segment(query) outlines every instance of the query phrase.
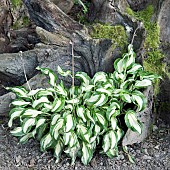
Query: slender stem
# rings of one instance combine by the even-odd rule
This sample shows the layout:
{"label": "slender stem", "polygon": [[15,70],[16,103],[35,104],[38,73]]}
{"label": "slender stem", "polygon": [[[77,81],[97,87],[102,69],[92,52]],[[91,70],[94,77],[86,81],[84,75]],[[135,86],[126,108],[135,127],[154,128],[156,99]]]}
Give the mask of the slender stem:
{"label": "slender stem", "polygon": [[20,51],[19,54],[21,58],[23,68],[25,79],[27,83],[28,87],[30,91],[32,90],[29,84],[26,73],[25,66],[22,56],[22,51]]}
{"label": "slender stem", "polygon": [[75,73],[74,68],[74,64],[75,66],[74,59],[74,45],[72,41],[70,41],[71,49],[72,65],[72,82],[73,94],[72,99],[73,97],[73,108],[74,106],[74,87],[75,81],[74,83],[75,75],[74,71]]}
{"label": "slender stem", "polygon": [[131,41],[131,45],[133,45],[133,42],[136,35],[137,30],[141,27],[139,25],[135,30],[133,34],[133,36]]}

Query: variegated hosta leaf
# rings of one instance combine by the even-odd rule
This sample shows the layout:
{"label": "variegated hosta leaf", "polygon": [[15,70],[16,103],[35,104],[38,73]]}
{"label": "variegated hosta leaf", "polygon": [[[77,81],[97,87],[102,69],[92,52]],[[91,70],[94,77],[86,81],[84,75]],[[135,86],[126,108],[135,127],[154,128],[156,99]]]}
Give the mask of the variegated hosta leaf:
{"label": "variegated hosta leaf", "polygon": [[19,117],[20,117],[20,116],[25,109],[23,108],[13,108],[10,112],[9,114],[10,118],[9,123],[8,121],[8,126],[11,127],[12,127],[13,120]]}
{"label": "variegated hosta leaf", "polygon": [[53,96],[53,92],[47,89],[45,90],[39,90],[36,95],[37,98],[39,98],[47,96]]}
{"label": "variegated hosta leaf", "polygon": [[57,77],[55,73],[50,69],[46,68],[42,68],[38,67],[35,69],[39,70],[44,74],[49,76],[50,80],[49,81],[50,85],[55,86],[56,86]]}
{"label": "variegated hosta leaf", "polygon": [[78,117],[79,117],[84,121],[82,122],[86,122],[87,121],[85,117],[86,113],[85,107],[83,106],[78,106],[77,109],[77,113]]}
{"label": "variegated hosta leaf", "polygon": [[20,143],[25,144],[29,139],[33,137],[33,133],[31,132],[21,137],[19,141]]}
{"label": "variegated hosta leaf", "polygon": [[112,102],[110,106],[107,108],[106,115],[108,121],[110,121],[111,116],[113,115],[115,117],[119,115],[120,113],[120,107],[119,103],[115,101],[116,102]]}
{"label": "variegated hosta leaf", "polygon": [[17,87],[6,87],[7,90],[11,90],[13,92],[18,96],[22,98],[29,98],[28,93],[28,91],[23,87],[15,86]]}
{"label": "variegated hosta leaf", "polygon": [[49,133],[43,137],[40,142],[41,147],[41,151],[44,151],[50,147],[53,143],[53,139],[50,133]]}
{"label": "variegated hosta leaf", "polygon": [[27,109],[23,112],[22,117],[33,117],[33,118],[38,116],[39,115],[43,114],[43,112],[35,110],[36,109]]}
{"label": "variegated hosta leaf", "polygon": [[68,104],[63,108],[70,111],[74,110],[73,109],[73,105],[72,104]]}
{"label": "variegated hosta leaf", "polygon": [[104,126],[105,128],[107,126],[107,122],[104,116],[102,115],[104,114],[98,113],[96,112],[95,114],[100,124]]}
{"label": "variegated hosta leaf", "polygon": [[13,136],[15,136],[19,137],[24,135],[22,128],[23,127],[17,127],[10,131],[10,132]]}
{"label": "variegated hosta leaf", "polygon": [[104,72],[97,72],[94,76],[92,80],[92,81],[94,85],[98,82],[106,82],[107,80],[107,74]]}
{"label": "variegated hosta leaf", "polygon": [[82,92],[86,92],[91,91],[94,87],[94,85],[87,85],[84,83],[82,83],[81,90]]}
{"label": "variegated hosta leaf", "polygon": [[21,107],[25,107],[29,105],[31,103],[26,101],[25,101],[21,99],[15,99],[11,104],[15,106]]}
{"label": "variegated hosta leaf", "polygon": [[94,136],[90,138],[90,143],[94,142],[98,136],[100,132],[101,129],[100,126],[99,127],[96,123],[95,125],[94,130]]}
{"label": "variegated hosta leaf", "polygon": [[116,130],[118,121],[117,120],[113,115],[111,118],[111,126],[113,130]]}
{"label": "variegated hosta leaf", "polygon": [[95,102],[96,104],[99,99],[100,99],[100,95],[92,95],[91,97],[85,100],[88,105],[91,106],[95,104]]}
{"label": "variegated hosta leaf", "polygon": [[118,73],[122,73],[124,70],[124,66],[123,59],[119,58],[114,61],[114,67],[115,69]]}
{"label": "variegated hosta leaf", "polygon": [[136,92],[135,90],[132,94],[132,98],[134,103],[137,104],[138,108],[138,111],[141,111],[145,109],[146,107],[147,102],[146,98],[142,92],[141,94],[141,92],[136,90]]}
{"label": "variegated hosta leaf", "polygon": [[66,103],[71,104],[77,104],[81,101],[77,98],[73,98],[75,99],[66,100]]}
{"label": "variegated hosta leaf", "polygon": [[103,150],[105,153],[110,149],[111,145],[110,137],[109,133],[108,133],[104,135],[102,149],[103,147]]}
{"label": "variegated hosta leaf", "polygon": [[59,114],[54,114],[52,117],[51,122],[52,127],[54,124],[56,124],[57,120],[62,116]]}
{"label": "variegated hosta leaf", "polygon": [[120,96],[120,97],[124,102],[131,103],[131,98],[130,94],[126,93],[122,93]]}
{"label": "variegated hosta leaf", "polygon": [[117,136],[117,141],[118,141],[123,137],[124,133],[124,131],[118,127],[117,128],[117,132],[116,130]]}
{"label": "variegated hosta leaf", "polygon": [[113,149],[109,149],[106,153],[109,158],[113,158],[118,156],[118,147],[114,147]]}
{"label": "variegated hosta leaf", "polygon": [[118,73],[116,70],[113,74],[114,80],[119,81],[124,81],[126,79],[126,75],[122,73]]}
{"label": "variegated hosta leaf", "polygon": [[132,110],[130,110],[126,112],[125,115],[125,122],[128,128],[129,128],[133,131],[138,132],[140,135],[142,132],[142,125],[140,121],[136,118],[136,113]]}
{"label": "variegated hosta leaf", "polygon": [[63,151],[70,156],[72,160],[71,162],[72,166],[74,164],[79,151],[81,148],[80,149],[80,145],[78,142],[75,146],[70,148],[69,146],[67,149],[68,150]]}
{"label": "variegated hosta leaf", "polygon": [[46,119],[44,118],[39,118],[37,122],[36,123],[36,129],[37,129],[45,123]]}
{"label": "variegated hosta leaf", "polygon": [[63,85],[62,81],[61,83],[56,86],[56,92],[61,95],[63,96],[67,96],[67,92],[64,86]]}
{"label": "variegated hosta leaf", "polygon": [[68,114],[65,118],[66,123],[65,128],[65,132],[69,132],[75,125],[74,124],[75,122],[72,114]]}
{"label": "variegated hosta leaf", "polygon": [[152,81],[148,79],[145,79],[141,80],[137,80],[134,86],[136,86],[134,87],[138,89],[141,88],[145,88],[151,85],[152,85]]}
{"label": "variegated hosta leaf", "polygon": [[82,155],[81,160],[84,165],[86,165],[91,161],[93,154],[92,150],[89,148],[85,142],[83,142],[82,151]]}
{"label": "variegated hosta leaf", "polygon": [[125,89],[130,90],[131,90],[134,82],[135,81],[132,77],[131,79],[129,79],[125,81],[120,85],[120,89],[122,89],[127,90]]}
{"label": "variegated hosta leaf", "polygon": [[118,136],[117,138],[117,133],[114,131],[112,130],[110,131],[104,135],[102,149],[103,147],[103,150],[105,153],[109,150],[115,148],[117,146]]}
{"label": "variegated hosta leaf", "polygon": [[91,80],[89,76],[88,77],[87,73],[83,72],[77,72],[75,75],[75,77],[82,80],[86,86],[90,84],[90,80]]}
{"label": "variegated hosta leaf", "polygon": [[135,74],[144,69],[143,68],[140,64],[135,64],[137,63],[133,64],[132,68],[127,71],[127,74]]}
{"label": "variegated hosta leaf", "polygon": [[88,119],[92,122],[93,122],[94,125],[95,123],[95,121],[92,115],[92,111],[91,113],[90,110],[86,109],[86,115]]}
{"label": "variegated hosta leaf", "polygon": [[32,127],[33,126],[37,123],[36,122],[35,118],[28,118],[30,119],[25,119],[22,126],[24,134],[25,133],[27,133]]}
{"label": "variegated hosta leaf", "polygon": [[99,100],[93,104],[95,105],[93,106],[98,107],[104,105],[108,100],[108,96],[104,94],[101,94]]}
{"label": "variegated hosta leaf", "polygon": [[51,132],[51,134],[54,138],[55,139],[57,140],[59,135],[59,130],[63,127],[64,123],[64,119],[63,118],[59,118],[57,121],[57,123],[53,126],[52,126],[50,130]]}
{"label": "variegated hosta leaf", "polygon": [[65,100],[62,96],[61,98],[56,98],[53,103],[52,106],[52,110],[50,111],[55,112],[59,112],[64,108],[65,104]]}
{"label": "variegated hosta leaf", "polygon": [[35,108],[39,106],[40,104],[45,103],[50,103],[50,102],[47,97],[42,97],[38,99],[33,102],[32,107]]}
{"label": "variegated hosta leaf", "polygon": [[130,69],[135,62],[135,53],[133,52],[129,53],[131,54],[126,54],[123,59],[124,68],[129,69]]}
{"label": "variegated hosta leaf", "polygon": [[69,132],[64,133],[63,137],[64,143],[64,145],[68,145],[72,136],[72,132],[71,131]]}
{"label": "variegated hosta leaf", "polygon": [[57,140],[57,142],[55,146],[54,147],[54,155],[56,158],[56,163],[60,162],[59,161],[60,156],[63,150],[64,145],[62,141],[63,140],[58,139],[60,140]]}
{"label": "variegated hosta leaf", "polygon": [[77,127],[77,131],[79,135],[79,137],[80,137],[84,140],[89,143],[90,141],[90,135],[88,131],[87,127],[86,127],[82,124],[78,124]]}
{"label": "variegated hosta leaf", "polygon": [[108,88],[110,89],[101,88],[99,88],[95,90],[99,93],[103,93],[109,95],[107,96],[111,96],[112,93],[112,89]]}
{"label": "variegated hosta leaf", "polygon": [[73,132],[75,131],[71,132],[71,137],[69,143],[69,147],[71,148],[77,144],[78,142],[77,135]]}
{"label": "variegated hosta leaf", "polygon": [[28,94],[28,96],[34,96],[35,95],[40,91],[45,90],[42,88],[38,88],[40,89],[31,90]]}
{"label": "variegated hosta leaf", "polygon": [[111,130],[109,133],[109,137],[111,142],[110,149],[113,149],[116,145],[117,147],[118,136],[117,138],[117,133],[115,131]]}
{"label": "variegated hosta leaf", "polygon": [[162,77],[156,74],[153,74],[145,71],[141,71],[140,73],[139,71],[140,78],[141,80],[146,79],[152,80],[157,79],[162,79]]}
{"label": "variegated hosta leaf", "polygon": [[43,112],[47,112],[51,111],[51,110],[53,107],[51,103],[47,104],[48,103],[44,103],[43,106],[45,107],[40,110]]}
{"label": "variegated hosta leaf", "polygon": [[71,77],[71,71],[63,71],[63,70],[59,65],[57,68],[58,73],[63,76],[65,77],[70,75]]}
{"label": "variegated hosta leaf", "polygon": [[37,133],[36,131],[37,135],[37,139],[40,141],[44,135],[46,130],[48,127],[48,123],[45,123],[41,125],[41,127],[40,125],[38,129],[36,129]]}

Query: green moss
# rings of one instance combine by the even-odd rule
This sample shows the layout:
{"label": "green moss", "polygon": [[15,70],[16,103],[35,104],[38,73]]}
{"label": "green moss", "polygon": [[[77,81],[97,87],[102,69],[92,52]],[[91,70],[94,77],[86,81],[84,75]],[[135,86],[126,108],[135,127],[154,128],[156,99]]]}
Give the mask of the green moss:
{"label": "green moss", "polygon": [[11,2],[14,8],[21,6],[22,2],[22,0],[11,0]]}
{"label": "green moss", "polygon": [[[147,8],[141,11],[137,12],[132,11],[130,8],[127,8],[126,11],[129,15],[135,18],[136,20],[141,21],[142,21],[146,30],[146,36],[144,46],[146,52],[145,57],[146,55],[146,58],[143,63],[145,70],[162,76],[163,78],[165,74],[165,65],[166,64],[162,63],[162,59],[165,57],[159,49],[160,39],[159,41],[160,30],[158,25],[155,21],[151,21],[152,18],[154,13],[154,9],[152,5],[149,5]],[[158,81],[154,83],[155,88],[154,92],[156,96],[159,92],[159,81]]]}
{"label": "green moss", "polygon": [[123,50],[125,47],[126,44],[127,46],[127,37],[124,27],[120,25],[113,26],[109,25],[104,25],[97,23],[99,24],[97,24],[93,26],[93,30],[91,34],[91,35],[93,38],[102,39],[100,38],[107,39],[111,39],[112,41],[112,45],[114,50],[117,47],[121,47]]}
{"label": "green moss", "polygon": [[30,23],[30,21],[28,17],[27,16],[23,16],[23,17],[19,19],[13,24],[12,28],[15,30],[25,27],[27,27]]}

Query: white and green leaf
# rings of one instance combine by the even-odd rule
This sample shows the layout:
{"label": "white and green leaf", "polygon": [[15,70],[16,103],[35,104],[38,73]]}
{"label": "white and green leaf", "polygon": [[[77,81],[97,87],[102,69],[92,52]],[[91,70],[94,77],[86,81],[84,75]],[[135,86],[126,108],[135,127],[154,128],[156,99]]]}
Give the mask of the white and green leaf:
{"label": "white and green leaf", "polygon": [[137,80],[134,86],[136,88],[145,88],[151,85],[152,85],[152,81],[148,79],[144,79],[142,80]]}
{"label": "white and green leaf", "polygon": [[52,108],[52,110],[50,111],[55,112],[59,112],[64,108],[65,104],[65,100],[62,96],[61,98],[56,98],[53,103]]}
{"label": "white and green leaf", "polygon": [[41,151],[44,151],[48,148],[53,144],[53,139],[50,133],[49,133],[43,137],[40,142],[41,147]]}
{"label": "white and green leaf", "polygon": [[66,77],[67,76],[71,76],[71,71],[64,71],[59,65],[57,68],[58,73],[63,76]]}
{"label": "white and green leaf", "polygon": [[49,84],[53,86],[56,86],[57,77],[55,73],[50,69],[46,68],[40,68],[39,66],[35,69],[39,70],[44,74],[49,76],[50,80],[49,79]]}
{"label": "white and green leaf", "polygon": [[35,118],[28,118],[30,119],[25,119],[25,121],[24,121],[22,126],[24,134],[25,133],[27,133],[32,127],[33,126],[37,123],[36,122]]}
{"label": "white and green leaf", "polygon": [[138,119],[136,117],[136,113],[132,110],[130,110],[126,112],[125,115],[125,122],[128,128],[129,128],[133,131],[138,132],[140,135],[142,132],[142,126]]}
{"label": "white and green leaf", "polygon": [[16,99],[11,103],[13,106],[24,107],[25,107],[29,105],[30,104],[32,103],[30,102],[28,102],[21,99]]}
{"label": "white and green leaf", "polygon": [[104,72],[97,72],[94,76],[92,80],[92,81],[94,85],[98,82],[106,82],[107,80],[107,74]]}
{"label": "white and green leaf", "polygon": [[54,155],[56,158],[56,163],[60,162],[59,161],[60,156],[63,150],[64,144],[63,146],[63,142],[61,140],[57,140],[57,142],[55,146],[54,147]]}
{"label": "white and green leaf", "polygon": [[20,116],[24,110],[24,108],[17,107],[19,108],[14,108],[11,110],[9,114],[10,118],[8,122],[8,126],[11,127],[12,127],[13,121],[14,120],[19,117],[20,117]]}
{"label": "white and green leaf", "polygon": [[45,103],[50,103],[50,102],[46,96],[40,98],[36,100],[35,99],[32,105],[33,108],[35,108],[39,106],[40,104]]}
{"label": "white and green leaf", "polygon": [[92,154],[93,156],[92,151],[83,141],[82,151],[82,155],[81,160],[84,165],[87,165],[90,161],[92,158]]}

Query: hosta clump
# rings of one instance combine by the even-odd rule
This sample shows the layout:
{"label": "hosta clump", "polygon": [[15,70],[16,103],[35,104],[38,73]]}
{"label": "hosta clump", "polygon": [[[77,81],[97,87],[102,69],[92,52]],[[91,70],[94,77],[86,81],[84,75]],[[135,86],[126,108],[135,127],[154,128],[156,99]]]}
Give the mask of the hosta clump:
{"label": "hosta clump", "polygon": [[[18,119],[19,126],[10,131],[13,135],[19,137],[21,143],[25,143],[31,138],[36,138],[40,140],[41,152],[52,148],[54,151],[54,155],[59,162],[60,153],[64,152],[71,157],[73,164],[75,161],[77,156],[80,157],[84,165],[88,164],[92,158],[98,144],[101,145],[101,152],[112,158],[118,154],[118,145],[125,132],[122,129],[122,125],[124,124],[133,131],[140,133],[142,132],[142,125],[136,116],[136,112],[139,112],[145,109],[146,105],[146,98],[142,92],[144,88],[150,86],[155,78],[160,78],[159,76],[145,72],[140,64],[135,63],[135,53],[134,53],[131,45],[129,45],[128,52],[114,62],[114,67],[115,71],[113,73],[97,72],[92,79],[85,72],[77,72],[74,77],[81,81],[81,85],[68,88],[65,87],[62,81],[58,84],[56,84],[57,77],[52,70],[45,68],[36,68],[49,77],[50,88],[42,88],[29,91],[22,87],[6,88],[16,93],[17,97],[12,103],[13,108],[9,114],[10,118],[8,126],[12,127],[14,119]],[[70,76],[73,78],[70,71],[64,71],[58,66],[58,73],[63,76]],[[124,122],[122,122],[122,115],[124,118]]]}

